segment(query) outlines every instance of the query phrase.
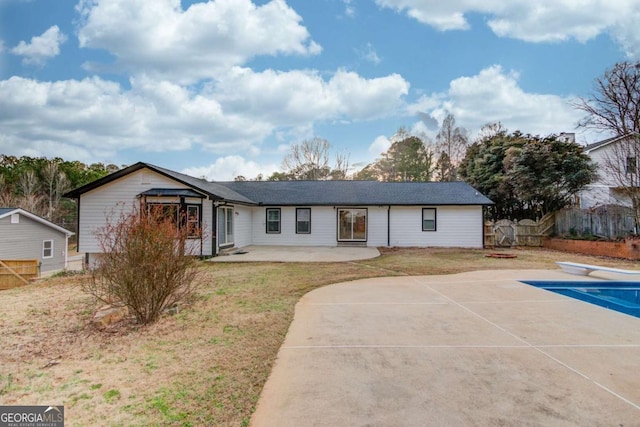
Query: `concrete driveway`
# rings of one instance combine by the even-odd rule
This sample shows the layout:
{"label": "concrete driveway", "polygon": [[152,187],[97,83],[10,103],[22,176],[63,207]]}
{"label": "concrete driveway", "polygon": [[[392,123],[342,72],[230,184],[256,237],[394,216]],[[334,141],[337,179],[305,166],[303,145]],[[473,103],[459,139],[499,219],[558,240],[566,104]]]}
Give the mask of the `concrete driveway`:
{"label": "concrete driveway", "polygon": [[378,249],[374,247],[326,247],[318,246],[314,247],[306,246],[247,246],[236,251],[228,255],[222,255],[211,259],[212,262],[321,262],[341,262],[368,259],[380,256]]}
{"label": "concrete driveway", "polygon": [[362,280],[323,287],[304,296],[297,305],[294,319],[252,419],[252,426],[339,426],[343,425],[378,426],[586,426],[640,426],[640,319],[615,312],[520,283],[519,279],[574,280],[579,278],[557,271],[485,271],[446,276],[400,277]]}

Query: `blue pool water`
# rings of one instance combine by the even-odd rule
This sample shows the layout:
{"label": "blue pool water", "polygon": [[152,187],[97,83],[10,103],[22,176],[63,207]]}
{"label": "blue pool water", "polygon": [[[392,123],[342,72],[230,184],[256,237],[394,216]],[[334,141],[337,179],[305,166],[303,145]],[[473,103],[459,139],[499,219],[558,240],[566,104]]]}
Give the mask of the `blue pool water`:
{"label": "blue pool water", "polygon": [[640,317],[640,282],[624,282],[618,281],[596,282],[563,282],[541,281],[522,281],[524,283],[564,295],[637,317]]}

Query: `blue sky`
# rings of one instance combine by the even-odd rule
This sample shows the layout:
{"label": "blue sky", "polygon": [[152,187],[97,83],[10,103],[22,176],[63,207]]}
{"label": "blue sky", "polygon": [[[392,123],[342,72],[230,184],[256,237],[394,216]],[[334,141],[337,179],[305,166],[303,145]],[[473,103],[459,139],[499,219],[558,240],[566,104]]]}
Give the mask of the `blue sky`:
{"label": "blue sky", "polygon": [[327,138],[337,152],[349,155],[353,167],[362,167],[388,148],[390,139],[400,127],[431,139],[448,111],[472,138],[485,123],[501,122],[508,130],[541,135],[576,131],[578,143],[593,142],[604,135],[574,128],[581,115],[570,103],[592,91],[593,80],[619,60],[640,60],[640,8],[635,0],[488,0],[475,2],[467,0],[282,0],[263,1],[237,0],[195,1],[159,0],[0,0],[0,154],[42,156],[121,165],[144,161],[210,179],[227,180],[239,175],[251,177],[276,171],[291,145],[313,137]]}

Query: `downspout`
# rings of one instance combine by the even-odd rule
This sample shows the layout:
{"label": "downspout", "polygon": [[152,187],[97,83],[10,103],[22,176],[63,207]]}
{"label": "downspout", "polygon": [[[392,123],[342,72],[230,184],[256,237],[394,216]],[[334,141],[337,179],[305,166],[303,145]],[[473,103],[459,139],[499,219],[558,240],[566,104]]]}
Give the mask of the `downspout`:
{"label": "downspout", "polygon": [[486,206],[484,205],[482,205],[481,212],[481,219],[482,239],[482,248],[485,249],[486,249],[486,245],[485,244],[486,240],[486,236],[484,222],[484,217]]}
{"label": "downspout", "polygon": [[64,270],[67,270],[68,266],[68,256],[69,246],[68,244],[69,236],[66,232],[65,235],[65,241],[64,260]]}
{"label": "downspout", "polygon": [[81,196],[79,195],[77,200],[76,213],[76,251],[80,253],[80,244],[79,246],[80,240],[80,204]]}
{"label": "downspout", "polygon": [[212,200],[213,209],[212,210],[212,234],[211,238],[212,244],[212,256],[214,257],[218,256],[218,248],[217,239],[218,229],[217,214],[217,210],[218,204]]}
{"label": "downspout", "polygon": [[390,226],[390,213],[391,205],[388,205],[387,216],[387,247],[390,247],[390,231],[391,233]]}

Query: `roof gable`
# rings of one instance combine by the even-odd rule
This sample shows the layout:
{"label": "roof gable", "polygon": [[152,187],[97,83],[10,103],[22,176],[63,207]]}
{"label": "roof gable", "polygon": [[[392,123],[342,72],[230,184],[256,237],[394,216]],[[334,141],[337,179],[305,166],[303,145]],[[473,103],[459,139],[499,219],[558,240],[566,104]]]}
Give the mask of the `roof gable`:
{"label": "roof gable", "polygon": [[0,208],[0,219],[4,218],[16,213],[24,216],[32,220],[42,224],[64,234],[69,236],[76,234],[47,220],[39,216],[27,211],[20,208]]}
{"label": "roof gable", "polygon": [[241,203],[253,204],[253,202],[245,197],[223,186],[197,178],[147,163],[139,162],[138,163],[118,171],[66,193],[62,196],[77,199],[83,194],[126,176],[132,173],[145,168],[160,174],[171,179],[200,192],[213,199],[226,200]]}

